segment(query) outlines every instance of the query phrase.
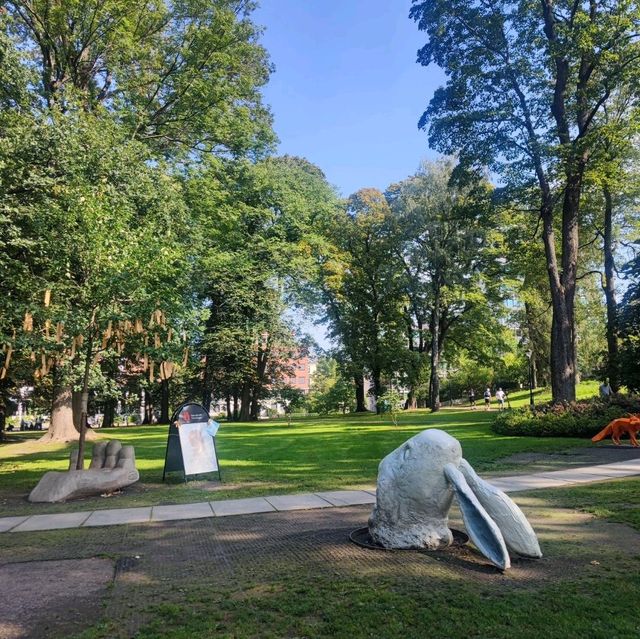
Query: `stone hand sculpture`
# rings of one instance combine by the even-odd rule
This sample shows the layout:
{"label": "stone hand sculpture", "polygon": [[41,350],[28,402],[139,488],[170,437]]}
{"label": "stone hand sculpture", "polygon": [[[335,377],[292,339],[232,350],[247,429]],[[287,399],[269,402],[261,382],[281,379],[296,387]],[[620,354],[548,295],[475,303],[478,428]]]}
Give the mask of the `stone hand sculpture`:
{"label": "stone hand sculpture", "polygon": [[448,526],[448,515],[454,495],[458,501],[469,537],[484,556],[502,570],[510,567],[509,550],[525,557],[538,558],[542,556],[535,533],[519,507],[504,493],[481,479],[463,458],[460,443],[445,432],[435,429],[428,429],[411,438],[381,461],[378,473],[376,504],[369,520],[369,532],[374,542],[386,548],[411,548],[435,550],[452,544],[452,534]]}
{"label": "stone hand sculpture", "polygon": [[113,491],[124,487],[136,482],[140,477],[135,465],[134,446],[124,446],[117,440],[112,440],[108,442],[99,442],[94,445],[89,470],[76,470],[78,450],[71,451],[69,470],[65,472],[48,471],[29,495],[29,502],[60,502],[72,499]]}

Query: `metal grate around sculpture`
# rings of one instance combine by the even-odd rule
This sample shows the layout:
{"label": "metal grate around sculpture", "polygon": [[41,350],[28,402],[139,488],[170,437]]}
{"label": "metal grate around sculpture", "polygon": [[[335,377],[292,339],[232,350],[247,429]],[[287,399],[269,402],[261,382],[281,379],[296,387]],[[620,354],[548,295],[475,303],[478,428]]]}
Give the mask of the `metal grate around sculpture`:
{"label": "metal grate around sculpture", "polygon": [[376,504],[369,519],[369,534],[374,544],[391,549],[417,549],[436,550],[452,544],[452,533],[448,526],[448,518],[454,495],[458,502],[469,537],[484,556],[500,569],[505,570],[511,566],[509,551],[523,557],[539,559],[542,555],[535,532],[518,506],[504,493],[480,478],[462,456],[462,449],[459,441],[439,429],[427,429],[408,440],[381,461],[378,472]]}

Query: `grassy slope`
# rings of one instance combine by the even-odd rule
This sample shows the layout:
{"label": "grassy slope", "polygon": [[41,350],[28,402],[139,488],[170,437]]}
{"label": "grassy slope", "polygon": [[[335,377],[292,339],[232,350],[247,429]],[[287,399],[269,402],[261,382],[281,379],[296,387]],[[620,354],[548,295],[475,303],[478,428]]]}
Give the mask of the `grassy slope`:
{"label": "grassy slope", "polygon": [[[223,423],[217,439],[224,484],[219,486],[206,481],[190,481],[186,486],[175,473],[167,484],[161,484],[167,433],[167,426],[147,426],[95,431],[98,438],[116,438],[135,447],[141,483],[114,499],[93,498],[62,505],[27,505],[24,498],[46,470],[66,470],[69,445],[37,443],[38,433],[20,433],[27,438],[24,442],[3,445],[0,449],[0,507],[7,514],[93,509],[229,498],[279,493],[353,488],[374,485],[380,459],[412,435],[427,427],[442,428],[460,440],[466,457],[477,470],[484,472],[507,468],[498,461],[512,453],[559,450],[590,443],[584,440],[570,439],[547,439],[495,436],[489,427],[497,411],[446,408],[435,414],[425,411],[402,413],[396,428],[386,416],[382,419],[374,415],[354,415],[298,419],[289,428],[284,421],[262,421],[255,423]],[[528,403],[528,392],[512,393],[511,405]],[[593,392],[588,386],[583,392]]]}

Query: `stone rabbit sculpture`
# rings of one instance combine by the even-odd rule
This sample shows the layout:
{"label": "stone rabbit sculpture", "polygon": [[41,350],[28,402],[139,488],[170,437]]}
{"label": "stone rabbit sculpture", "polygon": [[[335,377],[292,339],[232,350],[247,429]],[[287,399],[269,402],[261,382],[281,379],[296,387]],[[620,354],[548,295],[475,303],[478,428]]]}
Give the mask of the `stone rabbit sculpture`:
{"label": "stone rabbit sculpture", "polygon": [[503,571],[510,567],[509,551],[525,557],[540,558],[542,554],[535,533],[519,507],[504,493],[482,480],[462,457],[461,444],[442,430],[427,429],[407,441],[380,461],[378,474],[376,504],[369,520],[369,532],[374,542],[388,548],[413,548],[434,550],[452,544],[452,534],[448,526],[448,515],[454,495],[458,501],[469,537],[485,557]]}
{"label": "stone rabbit sculpture", "polygon": [[136,482],[139,478],[139,473],[135,465],[135,455],[133,446],[123,446],[119,440],[111,440],[107,442],[99,442],[94,445],[89,470],[76,470],[78,450],[71,451],[69,470],[65,472],[50,471],[45,474],[37,485],[31,492],[28,499],[32,502],[60,502],[72,499],[113,491],[124,487]]}

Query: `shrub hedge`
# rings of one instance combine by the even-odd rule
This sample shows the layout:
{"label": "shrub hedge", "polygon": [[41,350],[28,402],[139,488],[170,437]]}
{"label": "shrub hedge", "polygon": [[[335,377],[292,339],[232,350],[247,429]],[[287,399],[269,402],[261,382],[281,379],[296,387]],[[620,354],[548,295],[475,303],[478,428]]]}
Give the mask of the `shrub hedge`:
{"label": "shrub hedge", "polygon": [[605,427],[611,420],[633,413],[640,413],[640,396],[613,395],[608,403],[598,398],[562,404],[541,404],[532,410],[528,407],[503,412],[498,415],[492,426],[493,432],[504,435],[551,437],[592,437]]}

